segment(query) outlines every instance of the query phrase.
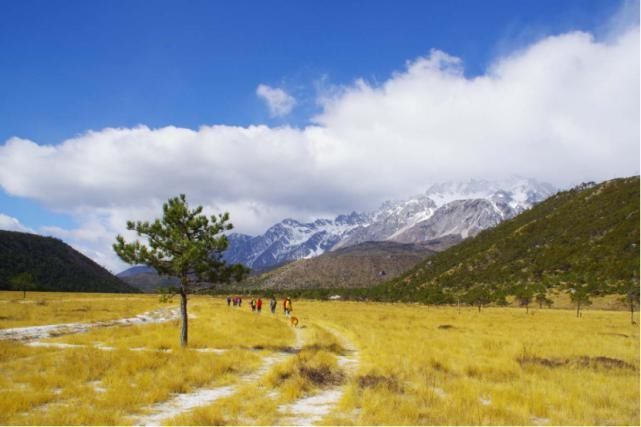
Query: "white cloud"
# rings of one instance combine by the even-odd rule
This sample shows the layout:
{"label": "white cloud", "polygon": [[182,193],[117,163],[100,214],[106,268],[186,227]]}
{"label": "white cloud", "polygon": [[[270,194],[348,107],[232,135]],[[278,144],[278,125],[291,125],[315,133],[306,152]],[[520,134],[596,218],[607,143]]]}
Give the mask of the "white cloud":
{"label": "white cloud", "polygon": [[13,217],[0,213],[0,230],[14,231],[23,232],[34,233],[34,231],[29,228],[25,226],[17,219]]}
{"label": "white cloud", "polygon": [[280,117],[288,115],[292,110],[296,103],[296,101],[294,97],[290,95],[282,89],[278,88],[274,88],[264,84],[261,84],[257,87],[256,92],[257,96],[264,100],[269,108],[270,114],[273,117]]}
{"label": "white cloud", "polygon": [[160,213],[161,202],[180,193],[187,193],[191,202],[205,205],[209,211],[229,210],[239,231],[256,233],[283,217],[305,218],[373,207],[385,198],[398,197],[424,190],[430,182],[466,178],[499,178],[515,174],[528,176],[562,186],[587,180],[600,180],[639,173],[639,26],[599,42],[588,33],[574,32],[546,38],[511,55],[497,59],[484,76],[465,78],[462,61],[437,50],[412,61],[379,86],[361,80],[321,96],[322,112],[305,128],[254,126],[205,126],[196,130],[172,127],[159,128],[107,129],[85,133],[53,147],[14,137],[0,146],[0,186],[10,194],[37,200],[51,208],[70,213],[79,225],[77,230],[57,230],[57,235],[103,255],[102,262],[117,270],[120,265],[110,249],[115,233],[123,231],[126,220],[152,218]]}

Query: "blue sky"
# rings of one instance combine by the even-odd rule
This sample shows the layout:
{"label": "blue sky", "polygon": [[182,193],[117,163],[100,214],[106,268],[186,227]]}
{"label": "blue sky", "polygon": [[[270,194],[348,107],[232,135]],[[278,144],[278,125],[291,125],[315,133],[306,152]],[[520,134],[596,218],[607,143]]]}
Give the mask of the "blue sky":
{"label": "blue sky", "polygon": [[[576,29],[595,32],[619,5],[612,0],[460,1],[322,1],[227,2],[107,1],[4,1],[0,5],[0,141],[16,135],[52,145],[86,130],[143,124],[153,127],[172,125],[194,128],[204,124],[219,123],[245,125],[271,121],[262,103],[254,96],[257,84],[283,85],[313,102],[314,82],[324,76],[334,83],[347,83],[358,77],[382,81],[407,61],[436,48],[463,59],[467,75],[480,74],[492,58],[504,51],[548,35]],[[286,121],[304,125],[316,106],[312,102]]]}
{"label": "blue sky", "polygon": [[[308,126],[320,123],[325,129],[342,129],[341,113],[360,89],[354,82],[360,78],[374,92],[408,72],[410,63],[429,56],[432,48],[459,59],[463,82],[487,75],[493,64],[550,37],[580,31],[591,34],[595,41],[583,40],[576,43],[597,43],[606,39],[622,13],[638,27],[638,1],[620,2],[608,0],[464,1],[221,1],[0,1],[0,151],[4,145],[6,158],[14,154],[7,141],[14,137],[60,148],[61,157],[65,140],[106,128],[131,129],[141,124],[153,130],[169,126],[196,130],[205,125],[246,126],[264,124],[273,131],[289,125],[303,134]],[[28,153],[4,163],[15,167],[13,175],[0,180],[0,214],[8,215],[34,231],[48,225],[69,231],[83,222],[95,223],[118,200],[124,189],[113,190],[113,182],[95,188],[106,198],[100,202],[57,202],[28,185],[39,171],[29,171],[29,179],[18,176],[30,165]],[[281,90],[296,101],[290,113],[275,117],[256,92],[260,84]],[[310,204],[294,194],[256,202],[249,193],[242,196],[242,203],[276,206],[271,212],[285,212],[288,205]],[[320,189],[328,200],[351,200],[349,194],[334,194],[335,185]],[[592,176],[586,167],[563,180],[570,182]],[[90,181],[75,189],[68,181],[59,187],[70,192],[94,188]],[[343,100],[332,107],[321,100],[329,93]],[[361,189],[372,201],[384,193]],[[220,196],[220,207],[239,202]],[[77,165],[90,155],[72,157]],[[597,179],[609,174],[600,170],[593,173]],[[337,209],[353,206],[336,202]],[[491,130],[485,138],[495,137]],[[398,190],[390,187],[387,194]]]}

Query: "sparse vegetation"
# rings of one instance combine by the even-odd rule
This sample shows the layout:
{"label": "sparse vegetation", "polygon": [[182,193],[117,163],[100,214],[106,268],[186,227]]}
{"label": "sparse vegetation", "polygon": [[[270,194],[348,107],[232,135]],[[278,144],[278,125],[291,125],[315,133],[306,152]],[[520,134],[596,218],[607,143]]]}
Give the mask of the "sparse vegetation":
{"label": "sparse vegetation", "polygon": [[[297,400],[337,386],[343,392],[336,406],[323,417],[320,424],[493,425],[635,425],[639,423],[639,326],[630,325],[628,312],[594,310],[603,303],[599,297],[579,321],[573,310],[530,307],[528,315],[522,309],[486,307],[479,315],[477,307],[461,308],[386,303],[295,301],[304,344],[300,352],[290,351],[295,341],[294,331],[280,314],[253,313],[247,308],[228,307],[222,297],[191,296],[192,331],[189,349],[184,349],[172,338],[178,321],[157,324],[100,328],[81,334],[59,336],[44,342],[80,346],[67,348],[33,347],[12,341],[0,341],[0,424],[131,424],[151,405],[169,399],[172,393],[192,392],[202,387],[238,385],[233,394],[166,421],[170,424],[273,424],[287,419],[287,407]],[[129,295],[32,294],[31,298],[49,297],[46,304],[2,304],[7,307],[29,307],[51,323],[60,323],[56,316],[90,316],[97,307],[110,307],[113,313],[129,313],[132,307],[163,307],[155,295]],[[352,374],[337,362],[346,351],[335,333],[336,329],[358,349],[360,364]],[[240,383],[238,378],[257,369],[265,358],[281,355],[283,359],[255,381]],[[17,292],[0,293],[0,303],[19,297]],[[572,303],[559,297],[554,306],[567,307]]]}

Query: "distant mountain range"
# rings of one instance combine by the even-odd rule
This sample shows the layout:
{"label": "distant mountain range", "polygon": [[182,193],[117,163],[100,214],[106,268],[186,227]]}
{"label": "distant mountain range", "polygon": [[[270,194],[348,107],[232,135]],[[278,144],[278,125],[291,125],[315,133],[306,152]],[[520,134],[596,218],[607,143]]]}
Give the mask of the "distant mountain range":
{"label": "distant mountain range", "polygon": [[58,239],[26,233],[0,230],[0,290],[10,290],[10,281],[12,277],[25,272],[31,274],[35,286],[33,290],[48,291],[91,292],[119,293],[124,292],[139,292],[139,290],[126,284],[90,259]]}
{"label": "distant mountain range", "polygon": [[[402,200],[385,202],[374,212],[343,214],[331,219],[320,219],[307,223],[288,218],[268,228],[264,234],[256,236],[235,233],[229,234],[230,245],[223,258],[230,263],[241,263],[251,268],[255,273],[266,272],[293,261],[311,259],[324,254],[368,242],[388,242],[423,245],[427,242],[441,242],[432,251],[443,250],[459,242],[520,213],[555,193],[556,189],[550,185],[532,179],[517,178],[503,181],[472,180],[465,182],[449,182],[433,185],[424,193]],[[124,281],[144,291],[153,291],[159,287],[175,284],[175,279],[158,277],[154,270],[148,267],[136,266],[117,275]],[[365,276],[371,277],[379,262],[372,259],[366,273],[340,283],[348,287],[373,285],[361,281]],[[267,284],[274,287],[287,287],[292,273],[301,266],[292,267],[286,275],[281,269]],[[316,263],[302,263],[312,271],[332,257],[327,257]],[[411,256],[404,256],[404,260],[414,259],[415,253]],[[349,261],[341,261],[341,265],[350,265]],[[386,246],[379,246],[379,251]],[[376,279],[373,284],[381,282]]]}
{"label": "distant mountain range", "polygon": [[314,222],[304,223],[291,219],[286,219],[272,226],[263,235],[255,236],[234,233],[229,236],[230,246],[224,255],[227,262],[241,263],[255,270],[265,270],[295,260],[312,258],[326,252],[370,241],[389,241],[401,243],[419,243],[448,236],[465,239],[516,215],[555,193],[556,189],[550,185],[530,179],[518,178],[504,181],[471,180],[466,182],[450,182],[433,185],[424,193],[405,200],[384,202],[376,211],[365,213],[353,212],[347,215],[340,215],[333,219],[318,219]]}

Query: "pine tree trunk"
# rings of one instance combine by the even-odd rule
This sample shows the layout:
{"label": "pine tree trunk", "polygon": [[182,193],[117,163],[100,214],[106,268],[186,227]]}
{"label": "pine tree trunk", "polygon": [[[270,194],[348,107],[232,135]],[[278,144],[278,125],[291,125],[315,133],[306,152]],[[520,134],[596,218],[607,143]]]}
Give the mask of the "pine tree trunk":
{"label": "pine tree trunk", "polygon": [[478,307],[478,311],[480,314],[481,310],[481,305],[479,302]]}
{"label": "pine tree trunk", "polygon": [[529,314],[529,304],[526,304],[526,314]]}
{"label": "pine tree trunk", "polygon": [[181,334],[180,341],[182,347],[186,347],[188,343],[188,327],[187,304],[187,296],[186,291],[184,285],[180,287],[181,305],[180,304],[181,311]]}
{"label": "pine tree trunk", "polygon": [[577,310],[576,315],[578,319],[580,316],[580,301],[577,301]]}

